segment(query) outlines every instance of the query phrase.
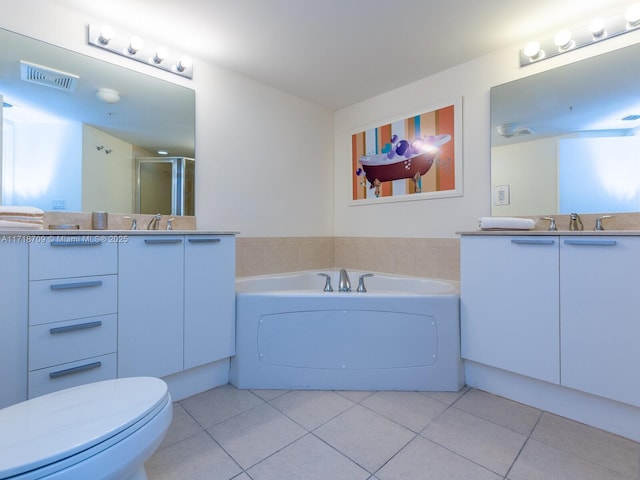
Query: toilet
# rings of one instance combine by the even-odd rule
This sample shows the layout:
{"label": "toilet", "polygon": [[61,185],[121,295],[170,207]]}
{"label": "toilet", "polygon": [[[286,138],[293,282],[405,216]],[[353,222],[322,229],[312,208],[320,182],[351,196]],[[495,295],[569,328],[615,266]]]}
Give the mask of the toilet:
{"label": "toilet", "polygon": [[31,399],[0,410],[0,479],[23,480],[31,479],[82,480],[146,480],[144,462],[149,459],[160,444],[172,420],[172,404],[167,384],[160,379],[149,377],[132,377],[97,382],[59,391]]}

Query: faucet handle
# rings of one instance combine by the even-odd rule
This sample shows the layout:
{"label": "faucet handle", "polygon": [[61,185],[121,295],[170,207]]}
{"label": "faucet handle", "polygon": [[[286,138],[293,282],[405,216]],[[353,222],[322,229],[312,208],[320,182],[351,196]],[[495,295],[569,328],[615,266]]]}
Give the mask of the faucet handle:
{"label": "faucet handle", "polygon": [[357,292],[362,293],[366,293],[367,291],[365,287],[364,280],[365,277],[371,277],[374,275],[370,273],[366,273],[359,276],[359,281],[357,289]]}
{"label": "faucet handle", "polygon": [[135,217],[125,216],[122,218],[126,219],[131,220],[131,225],[130,230],[138,230],[137,224],[137,220]]}
{"label": "faucet handle", "polygon": [[333,292],[333,289],[331,283],[331,276],[327,274],[323,273],[318,273],[318,276],[322,276],[325,277],[325,284],[323,290],[325,292]]}
{"label": "faucet handle", "polygon": [[540,219],[544,220],[548,220],[549,222],[548,232],[549,231],[557,231],[556,221],[555,218],[551,217],[543,217]]}
{"label": "faucet handle", "polygon": [[169,218],[168,220],[167,218],[167,223],[166,230],[171,231],[173,230],[173,220],[174,222],[175,218]]}
{"label": "faucet handle", "polygon": [[602,225],[602,220],[606,219],[611,218],[614,216],[612,215],[604,215],[597,218],[596,219],[594,230],[599,231],[605,230]]}

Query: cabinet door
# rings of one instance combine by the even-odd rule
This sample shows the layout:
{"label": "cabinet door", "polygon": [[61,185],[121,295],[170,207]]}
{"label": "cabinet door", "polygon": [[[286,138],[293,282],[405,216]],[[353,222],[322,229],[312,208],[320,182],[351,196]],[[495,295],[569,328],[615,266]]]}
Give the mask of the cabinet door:
{"label": "cabinet door", "polygon": [[510,236],[463,236],[461,242],[461,349],[463,358],[550,382],[558,383],[560,370],[559,347],[559,306],[558,237]]}
{"label": "cabinet door", "polygon": [[27,396],[27,343],[28,321],[28,245],[20,236],[0,236],[0,386],[0,408],[25,400]]}
{"label": "cabinet door", "polygon": [[118,320],[118,377],[145,375],[161,377],[183,370],[183,299],[184,259],[183,236],[129,236],[128,243],[119,243]]}
{"label": "cabinet door", "polygon": [[568,237],[562,240],[560,261],[561,271],[561,352],[562,356],[561,383],[566,386],[616,400],[640,406],[640,374],[637,367],[640,363],[640,350],[637,345],[640,338],[640,295],[638,291],[638,277],[640,270],[640,238],[619,236],[615,237],[594,236],[590,237]]}
{"label": "cabinet door", "polygon": [[230,235],[226,236],[213,236],[195,235],[186,237],[185,250],[185,313],[184,336],[184,368],[186,369],[231,356],[235,353],[235,237]]}

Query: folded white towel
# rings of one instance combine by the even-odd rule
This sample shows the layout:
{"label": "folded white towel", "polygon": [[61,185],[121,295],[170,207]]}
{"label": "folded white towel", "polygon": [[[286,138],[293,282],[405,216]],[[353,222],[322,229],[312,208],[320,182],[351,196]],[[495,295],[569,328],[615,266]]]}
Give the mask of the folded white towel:
{"label": "folded white towel", "polygon": [[0,216],[17,216],[40,217],[44,217],[44,211],[36,207],[24,206],[0,206]]}
{"label": "folded white towel", "polygon": [[37,224],[44,225],[44,217],[16,216],[18,215],[6,215],[0,214],[0,221],[4,221],[17,222],[32,224]]}
{"label": "folded white towel", "polygon": [[6,220],[0,219],[0,231],[5,230],[42,230],[44,227],[42,223],[21,222],[17,222]]}
{"label": "folded white towel", "polygon": [[481,217],[479,220],[479,228],[483,230],[530,230],[535,228],[535,221],[531,219],[512,217]]}

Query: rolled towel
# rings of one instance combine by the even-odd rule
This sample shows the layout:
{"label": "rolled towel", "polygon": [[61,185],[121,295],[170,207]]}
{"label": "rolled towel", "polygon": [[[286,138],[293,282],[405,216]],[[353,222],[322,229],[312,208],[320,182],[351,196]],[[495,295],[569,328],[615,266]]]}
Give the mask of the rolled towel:
{"label": "rolled towel", "polygon": [[483,230],[530,230],[535,228],[535,221],[531,219],[512,217],[481,217],[479,220],[479,228]]}

